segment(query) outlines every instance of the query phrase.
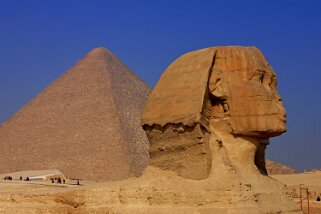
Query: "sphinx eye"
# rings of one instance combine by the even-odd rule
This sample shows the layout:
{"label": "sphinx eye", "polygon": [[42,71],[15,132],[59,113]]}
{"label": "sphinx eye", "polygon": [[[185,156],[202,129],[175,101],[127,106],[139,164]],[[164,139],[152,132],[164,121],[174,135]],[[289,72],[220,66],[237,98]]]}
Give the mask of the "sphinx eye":
{"label": "sphinx eye", "polygon": [[264,72],[262,71],[257,71],[256,75],[252,78],[253,80],[259,82],[259,83],[263,83],[264,79]]}

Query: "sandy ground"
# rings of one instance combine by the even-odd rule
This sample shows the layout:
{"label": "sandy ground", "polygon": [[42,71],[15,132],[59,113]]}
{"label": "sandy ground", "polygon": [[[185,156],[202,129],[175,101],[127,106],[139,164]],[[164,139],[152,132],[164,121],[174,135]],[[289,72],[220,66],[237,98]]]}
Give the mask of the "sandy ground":
{"label": "sandy ground", "polygon": [[[15,194],[16,193],[46,193],[50,192],[50,193],[82,189],[94,188],[98,186],[103,187],[108,186],[112,183],[109,182],[100,182],[100,183],[88,181],[82,181],[80,186],[75,185],[75,181],[69,181],[65,184],[53,184],[49,181],[6,181],[0,180],[0,194],[11,193]],[[306,199],[304,201],[302,205],[304,214],[308,213],[311,214],[321,214],[321,203],[316,201],[316,196],[321,194],[321,172],[316,172],[312,173],[306,173],[287,175],[273,175],[272,177],[282,182],[295,191],[293,196],[297,202],[300,208],[300,204],[299,191],[300,187],[307,188],[309,189],[309,213],[308,210],[308,204]],[[306,197],[306,193],[302,191],[302,195],[306,198]]]}
{"label": "sandy ground", "polygon": [[[272,175],[272,177],[280,181],[290,187],[295,189],[296,191],[296,196],[299,196],[299,191],[300,187],[303,188],[308,188],[309,190],[309,198],[312,199],[316,199],[317,195],[321,196],[321,171],[317,171],[319,172],[302,173],[298,174],[286,175]],[[306,195],[307,194],[303,191],[302,195]]]}
{"label": "sandy ground", "polygon": [[293,196],[297,202],[299,207],[300,205],[300,188],[308,188],[309,194],[309,213],[308,210],[308,206],[306,190],[302,189],[301,192],[303,200],[303,205],[302,203],[303,211],[304,213],[317,214],[321,214],[321,202],[317,202],[316,199],[317,195],[321,196],[321,171],[316,171],[318,172],[312,172],[296,174],[286,175],[274,175],[270,176],[280,181],[285,184],[290,188],[291,188],[295,191]]}

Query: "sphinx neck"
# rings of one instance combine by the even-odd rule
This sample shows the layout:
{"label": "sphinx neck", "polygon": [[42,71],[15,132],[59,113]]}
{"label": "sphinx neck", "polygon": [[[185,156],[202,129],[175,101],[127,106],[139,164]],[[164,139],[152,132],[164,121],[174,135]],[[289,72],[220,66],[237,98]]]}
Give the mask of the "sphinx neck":
{"label": "sphinx neck", "polygon": [[260,139],[253,137],[241,136],[237,136],[227,132],[213,128],[212,127],[209,142],[209,144],[212,156],[212,162],[210,172],[210,176],[217,176],[217,174],[226,173],[233,175],[241,176],[258,175],[266,175],[265,160],[265,153],[266,143],[263,143]]}

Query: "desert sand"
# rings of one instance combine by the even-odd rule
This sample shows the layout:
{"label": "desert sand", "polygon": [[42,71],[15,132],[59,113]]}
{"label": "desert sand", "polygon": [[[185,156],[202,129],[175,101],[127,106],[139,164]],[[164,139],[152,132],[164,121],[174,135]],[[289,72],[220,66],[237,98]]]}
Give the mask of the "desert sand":
{"label": "desert sand", "polygon": [[[127,180],[116,182],[106,182],[82,181],[81,186],[69,184],[52,184],[49,182],[35,182],[13,181],[0,181],[0,213],[35,213],[37,209],[39,213],[43,212],[46,213],[84,213],[95,210],[98,213],[124,213],[116,209],[114,205],[126,204],[126,197],[120,192],[125,191],[125,186],[130,184],[137,183],[137,179],[132,178]],[[289,190],[294,189],[298,192],[298,185],[302,184],[312,192],[321,190],[321,173],[299,173],[301,174],[283,175],[273,175],[272,177],[288,185]],[[310,214],[317,214],[321,213],[321,203],[315,201],[315,197],[310,197]],[[188,212],[191,207],[184,206],[177,208],[177,213],[199,213],[195,211]],[[134,210],[138,211],[145,206],[144,203],[137,203]],[[110,199],[113,203],[115,208],[109,207],[103,202],[108,202]],[[307,200],[303,204],[303,211],[307,214]],[[167,201],[169,207],[178,202],[172,201]],[[164,181],[173,174],[169,174],[163,176]],[[86,205],[90,205],[90,209],[80,209]],[[151,177],[158,170],[149,172]],[[144,180],[145,186],[151,181]],[[295,201],[297,202],[300,200],[294,195]],[[142,195],[136,195],[137,200]],[[151,199],[151,204],[156,202]],[[301,204],[297,204],[298,210]],[[195,207],[202,206],[200,204],[195,206]],[[224,213],[222,209],[221,212],[216,213]],[[180,185],[176,183],[173,185]],[[133,198],[129,200],[135,200]]]}
{"label": "desert sand", "polygon": [[[285,175],[272,175],[272,177],[287,185],[288,187],[294,191],[293,198],[294,196],[295,200],[298,204],[300,206],[299,202],[300,200],[300,187],[303,188],[308,188],[309,194],[309,199],[310,213],[313,214],[321,213],[321,202],[317,202],[316,200],[317,196],[321,196],[321,171],[316,171],[312,172],[309,172],[293,174]],[[305,199],[303,203],[304,213],[308,213],[306,192],[302,189],[302,197],[305,198]]]}

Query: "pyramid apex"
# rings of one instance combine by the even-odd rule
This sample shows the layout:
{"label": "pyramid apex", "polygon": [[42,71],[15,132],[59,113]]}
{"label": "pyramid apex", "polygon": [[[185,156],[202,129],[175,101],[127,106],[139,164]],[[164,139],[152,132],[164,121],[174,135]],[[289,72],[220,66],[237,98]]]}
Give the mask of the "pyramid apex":
{"label": "pyramid apex", "polygon": [[86,55],[93,56],[102,56],[108,54],[106,55],[112,54],[112,52],[106,48],[104,47],[98,47],[93,49]]}

